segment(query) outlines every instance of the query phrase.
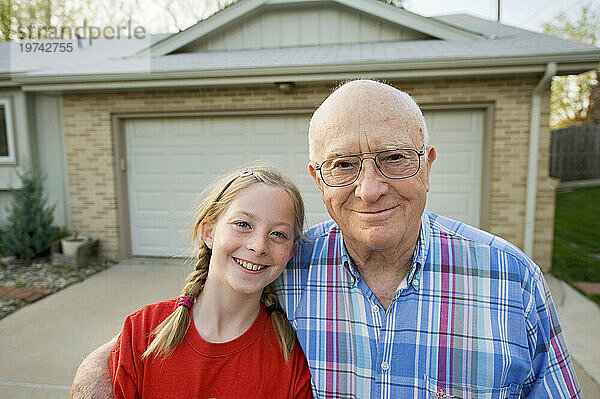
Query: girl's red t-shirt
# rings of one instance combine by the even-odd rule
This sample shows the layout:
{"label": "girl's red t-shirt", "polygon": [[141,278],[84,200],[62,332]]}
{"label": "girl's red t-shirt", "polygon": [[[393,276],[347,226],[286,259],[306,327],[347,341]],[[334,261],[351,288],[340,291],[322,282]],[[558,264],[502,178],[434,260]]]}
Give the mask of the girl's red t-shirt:
{"label": "girl's red t-shirt", "polygon": [[246,332],[234,340],[224,343],[209,343],[198,334],[193,319],[184,338],[173,354],[165,358],[151,356],[142,362],[141,357],[152,339],[150,335],[154,328],[171,314],[178,302],[175,298],[146,306],[126,318],[123,329],[109,356],[109,366],[112,379],[115,398],[206,398],[225,399],[240,398],[312,398],[310,380],[310,374],[305,356],[297,341],[288,363],[284,359],[269,316],[262,304],[256,320]]}

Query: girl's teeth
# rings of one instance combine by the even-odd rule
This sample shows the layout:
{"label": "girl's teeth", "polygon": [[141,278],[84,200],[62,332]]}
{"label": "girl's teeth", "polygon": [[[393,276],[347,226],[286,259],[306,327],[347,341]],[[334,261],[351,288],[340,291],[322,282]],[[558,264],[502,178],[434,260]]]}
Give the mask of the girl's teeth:
{"label": "girl's teeth", "polygon": [[249,270],[256,271],[260,270],[264,268],[264,266],[256,265],[239,259],[235,259],[237,263],[241,265],[243,267]]}

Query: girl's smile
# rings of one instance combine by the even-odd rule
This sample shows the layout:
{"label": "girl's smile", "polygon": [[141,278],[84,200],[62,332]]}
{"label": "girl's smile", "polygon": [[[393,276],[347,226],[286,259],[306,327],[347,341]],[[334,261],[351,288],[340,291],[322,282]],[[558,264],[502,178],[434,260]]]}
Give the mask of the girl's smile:
{"label": "girl's smile", "polygon": [[260,271],[270,266],[268,265],[263,265],[252,263],[252,262],[236,258],[233,258],[236,263],[237,263],[245,269],[251,271]]}

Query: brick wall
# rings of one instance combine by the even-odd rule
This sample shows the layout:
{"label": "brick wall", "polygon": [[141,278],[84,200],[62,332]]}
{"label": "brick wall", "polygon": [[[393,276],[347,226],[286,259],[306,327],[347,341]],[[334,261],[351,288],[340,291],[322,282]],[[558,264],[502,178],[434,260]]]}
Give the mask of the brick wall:
{"label": "brick wall", "polygon": [[[64,94],[64,116],[72,223],[74,229],[97,236],[101,241],[101,250],[107,256],[115,258],[120,257],[116,182],[112,125],[112,115],[116,113],[244,110],[264,109],[316,108],[331,91],[332,85],[298,85],[292,94],[278,93],[274,86],[118,92],[105,92],[89,94]],[[390,82],[395,86],[410,93],[421,105],[438,104],[494,102],[494,114],[492,138],[491,187],[489,210],[489,230],[520,246],[523,242],[530,102],[531,93],[539,77],[438,80],[426,82]],[[540,173],[538,184],[538,205],[536,215],[535,259],[545,270],[550,267],[554,209],[554,181],[548,177],[548,154],[550,135],[548,127],[549,90],[543,101],[542,126],[540,141]]]}

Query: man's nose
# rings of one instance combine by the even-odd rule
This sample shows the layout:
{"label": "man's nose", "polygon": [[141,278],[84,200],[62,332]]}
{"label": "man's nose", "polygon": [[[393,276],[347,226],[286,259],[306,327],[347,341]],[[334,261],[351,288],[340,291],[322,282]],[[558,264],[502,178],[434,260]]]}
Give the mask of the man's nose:
{"label": "man's nose", "polygon": [[373,159],[367,159],[369,158],[363,160],[362,169],[356,184],[355,195],[366,202],[374,202],[382,195],[389,191],[389,186],[386,177],[381,174],[376,165]]}
{"label": "man's nose", "polygon": [[257,253],[255,254],[263,255],[267,253],[267,243],[266,238],[263,234],[255,233],[248,239],[247,244],[247,248],[251,251]]}

